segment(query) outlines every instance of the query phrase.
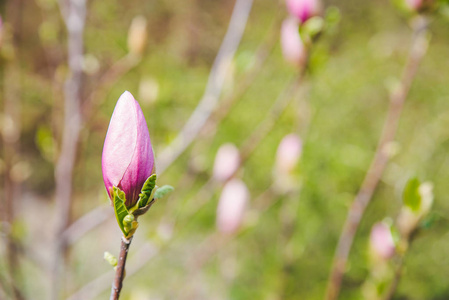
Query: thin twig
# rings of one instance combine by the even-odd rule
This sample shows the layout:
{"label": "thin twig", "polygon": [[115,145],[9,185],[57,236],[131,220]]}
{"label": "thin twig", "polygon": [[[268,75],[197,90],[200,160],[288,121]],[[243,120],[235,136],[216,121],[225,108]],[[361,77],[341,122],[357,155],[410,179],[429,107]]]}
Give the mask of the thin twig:
{"label": "thin twig", "polygon": [[120,295],[121,290],[123,285],[123,281],[125,276],[125,269],[126,261],[129,249],[132,239],[132,237],[129,239],[122,237],[121,242],[120,252],[118,260],[118,263],[116,267],[116,272],[115,277],[112,284],[110,300],[118,300]]}
{"label": "thin twig", "polygon": [[254,62],[251,68],[240,78],[238,78],[238,84],[234,91],[230,95],[225,97],[220,104],[211,114],[207,122],[203,127],[207,129],[207,135],[210,136],[214,134],[219,124],[229,113],[238,100],[242,98],[242,97],[260,73],[262,67],[278,41],[278,30],[280,26],[282,14],[279,11],[264,40],[258,47],[253,58]]}
{"label": "thin twig", "polygon": [[384,171],[389,159],[388,153],[385,151],[385,147],[390,143],[394,141],[397,130],[400,117],[404,104],[419,65],[426,52],[428,44],[427,27],[427,20],[423,17],[419,17],[413,25],[414,35],[408,59],[403,72],[399,88],[391,95],[388,113],[375,155],[359,191],[354,200],[350,208],[337,246],[329,279],[327,291],[325,300],[334,300],[338,298],[339,293],[345,270],[346,264],[353,241],[364,212],[370,201]]}
{"label": "thin twig", "polygon": [[392,299],[396,291],[400,281],[400,279],[402,275],[404,261],[404,257],[400,257],[399,260],[398,264],[395,271],[393,280],[384,297],[383,298],[384,300],[388,300]]}
{"label": "thin twig", "polygon": [[[109,271],[91,281],[69,297],[68,296],[67,300],[86,300],[93,299],[97,297],[109,287],[112,278],[110,270]],[[138,251],[133,251],[134,255],[130,258],[130,262],[127,268],[126,277],[129,278],[141,269],[147,262],[153,258],[159,253],[160,249],[152,244],[146,243],[137,250]]]}
{"label": "thin twig", "polygon": [[81,101],[82,79],[83,74],[82,69],[82,63],[84,47],[83,35],[85,23],[86,11],[86,0],[60,0],[59,4],[68,32],[68,62],[70,74],[65,84],[64,95],[65,93],[64,108],[64,127],[63,131],[61,152],[55,168],[55,186],[56,214],[57,218],[56,225],[56,240],[53,266],[52,291],[52,299],[56,300],[60,298],[60,292],[63,288],[63,277],[64,261],[63,257],[66,247],[65,241],[60,239],[69,222],[71,203],[73,171],[76,158],[76,152],[80,134],[82,117],[80,109]]}
{"label": "thin twig", "polygon": [[252,7],[253,0],[236,0],[228,29],[211,70],[204,94],[198,105],[178,135],[171,144],[158,155],[158,163],[157,168],[158,172],[162,172],[177,159],[193,141],[203,127],[219,100],[228,70],[241,39]]}

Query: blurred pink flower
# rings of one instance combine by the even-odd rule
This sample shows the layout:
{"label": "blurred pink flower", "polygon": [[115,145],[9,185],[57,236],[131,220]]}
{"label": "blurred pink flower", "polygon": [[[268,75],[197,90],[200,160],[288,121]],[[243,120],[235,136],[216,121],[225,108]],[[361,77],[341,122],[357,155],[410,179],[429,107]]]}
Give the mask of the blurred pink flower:
{"label": "blurred pink flower", "polygon": [[118,100],[111,119],[105,140],[102,157],[102,168],[104,183],[110,198],[113,185],[118,187],[126,193],[126,206],[129,207],[134,205],[137,201],[143,185],[146,180],[154,171],[154,157],[147,125],[142,111],[139,105],[130,92],[125,91]]}
{"label": "blurred pink flower", "polygon": [[293,18],[289,18],[283,21],[281,29],[281,40],[282,52],[285,60],[290,63],[298,67],[300,67],[304,65],[306,61],[307,57],[305,46],[299,33],[299,23]]}
{"label": "blurred pink flower", "polygon": [[374,254],[378,257],[384,260],[388,260],[394,255],[395,251],[395,245],[391,231],[388,225],[381,222],[377,222],[372,228],[370,238],[370,246]]}
{"label": "blurred pink flower", "polygon": [[245,184],[241,180],[237,179],[232,179],[225,185],[222,192],[220,197],[219,202],[217,209],[217,227],[220,232],[230,234],[234,233],[238,230],[241,225],[246,207],[249,200],[249,192]]}
{"label": "blurred pink flower", "polygon": [[277,174],[287,174],[291,173],[297,164],[300,158],[302,151],[302,142],[299,136],[295,134],[287,134],[281,141],[278,147],[276,155],[276,162],[275,166]]}
{"label": "blurred pink flower", "polygon": [[286,0],[286,5],[288,10],[290,14],[298,19],[302,23],[306,22],[310,18],[319,14],[321,10],[321,4],[319,0]]}
{"label": "blurred pink flower", "polygon": [[240,165],[240,155],[239,151],[235,145],[230,143],[228,143],[221,146],[218,150],[215,158],[213,170],[213,176],[216,180],[224,182],[230,179],[235,172],[236,172]]}
{"label": "blurred pink flower", "polygon": [[405,0],[405,3],[407,7],[411,10],[418,10],[421,6],[423,4],[423,0]]}

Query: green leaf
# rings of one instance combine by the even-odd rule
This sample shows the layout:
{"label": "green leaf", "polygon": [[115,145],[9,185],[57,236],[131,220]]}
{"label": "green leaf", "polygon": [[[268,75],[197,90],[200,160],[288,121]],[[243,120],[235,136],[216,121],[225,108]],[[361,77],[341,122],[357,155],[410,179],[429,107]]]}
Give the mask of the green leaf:
{"label": "green leaf", "polygon": [[126,199],[125,193],[121,190],[118,188],[114,186],[113,189],[113,201],[116,219],[121,230],[124,234],[126,237],[126,232],[123,223],[124,218],[129,214],[129,213],[125,205]]}
{"label": "green leaf", "polygon": [[140,195],[139,193],[138,208],[146,207],[145,206],[147,205],[153,190],[155,188],[156,184],[156,178],[157,178],[156,174],[153,174],[146,180],[143,186]]}
{"label": "green leaf", "polygon": [[160,199],[166,195],[172,192],[175,189],[172,186],[168,185],[164,185],[156,190],[154,194],[154,198],[156,199]]}
{"label": "green leaf", "polygon": [[419,210],[421,205],[421,196],[419,192],[420,183],[419,179],[415,178],[411,178],[407,183],[404,190],[403,195],[403,199],[404,205],[405,205],[415,212]]}

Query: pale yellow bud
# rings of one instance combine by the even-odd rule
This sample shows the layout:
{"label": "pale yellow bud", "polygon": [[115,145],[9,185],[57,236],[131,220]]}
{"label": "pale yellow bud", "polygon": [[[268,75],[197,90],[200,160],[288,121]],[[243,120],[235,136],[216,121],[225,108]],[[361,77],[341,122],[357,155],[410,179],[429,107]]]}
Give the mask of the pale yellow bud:
{"label": "pale yellow bud", "polygon": [[131,25],[128,32],[128,48],[130,52],[135,55],[140,56],[143,54],[144,49],[147,42],[147,21],[145,17],[141,16],[136,16],[132,21]]}

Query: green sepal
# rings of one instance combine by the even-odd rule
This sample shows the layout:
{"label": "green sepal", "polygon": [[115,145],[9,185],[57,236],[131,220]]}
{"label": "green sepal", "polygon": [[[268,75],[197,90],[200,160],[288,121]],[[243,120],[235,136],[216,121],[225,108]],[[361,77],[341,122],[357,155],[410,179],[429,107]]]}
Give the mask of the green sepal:
{"label": "green sepal", "polygon": [[146,180],[139,195],[139,199],[137,203],[137,209],[145,207],[147,205],[151,195],[156,185],[156,178],[157,178],[156,174],[153,174]]}
{"label": "green sepal", "polygon": [[124,192],[119,188],[114,186],[112,192],[113,200],[113,204],[116,218],[119,226],[121,230],[126,237],[127,233],[125,230],[123,221],[126,216],[130,214],[129,213],[125,205],[126,201],[126,196]]}
{"label": "green sepal", "polygon": [[421,195],[419,191],[420,183],[419,179],[415,178],[411,178],[413,179],[409,179],[404,189],[403,196],[403,201],[405,206],[409,207],[412,211],[416,212],[420,209],[421,205]]}
{"label": "green sepal", "polygon": [[164,186],[157,188],[154,194],[153,198],[156,199],[160,199],[166,195],[172,192],[175,189],[172,186],[168,185],[164,185]]}

